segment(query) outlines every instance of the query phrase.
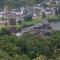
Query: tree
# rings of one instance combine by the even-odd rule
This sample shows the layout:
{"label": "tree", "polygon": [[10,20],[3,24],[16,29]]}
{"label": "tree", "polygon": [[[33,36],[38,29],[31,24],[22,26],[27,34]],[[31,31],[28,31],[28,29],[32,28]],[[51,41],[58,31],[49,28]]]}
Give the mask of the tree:
{"label": "tree", "polygon": [[59,2],[58,9],[58,14],[60,14],[60,4]]}
{"label": "tree", "polygon": [[5,1],[7,0],[0,0],[0,8],[3,8],[5,4]]}
{"label": "tree", "polygon": [[38,3],[41,3],[42,1],[46,1],[44,0],[35,0],[37,4]]}
{"label": "tree", "polygon": [[28,1],[30,0],[6,0],[5,2],[6,6],[8,6],[10,8],[15,8],[28,5],[32,5],[36,2],[33,0]]}
{"label": "tree", "polygon": [[42,12],[42,18],[46,18],[46,16],[45,12]]}
{"label": "tree", "polygon": [[58,11],[56,6],[55,11],[55,15],[58,15]]}
{"label": "tree", "polygon": [[32,15],[27,15],[24,17],[25,21],[31,21],[32,19]]}
{"label": "tree", "polygon": [[28,5],[31,6],[37,3],[39,3],[46,0],[0,0],[0,6],[3,7],[7,6],[11,8],[15,7],[15,8]]}

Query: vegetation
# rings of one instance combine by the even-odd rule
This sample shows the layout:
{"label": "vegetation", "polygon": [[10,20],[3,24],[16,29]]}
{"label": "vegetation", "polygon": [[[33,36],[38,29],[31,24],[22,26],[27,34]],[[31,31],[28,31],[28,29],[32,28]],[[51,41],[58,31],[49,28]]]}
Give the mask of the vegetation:
{"label": "vegetation", "polygon": [[40,36],[29,33],[26,33],[22,36],[18,38],[14,36],[7,36],[9,35],[0,36],[0,60],[49,60],[50,59],[55,60],[59,60],[60,54],[60,32],[58,31],[59,32],[55,32],[49,37],[51,38],[43,39],[45,38],[40,38]]}
{"label": "vegetation", "polygon": [[31,20],[27,19],[29,20],[20,21],[23,23],[20,23],[16,24],[16,27],[21,29],[22,28],[31,26],[36,24],[42,21],[42,17],[39,17]]}
{"label": "vegetation", "polygon": [[58,9],[58,14],[60,14],[60,4],[59,2]]}
{"label": "vegetation", "polygon": [[49,22],[60,21],[60,14],[56,14],[58,15],[52,16],[47,17],[47,18]]}
{"label": "vegetation", "polygon": [[27,21],[31,21],[32,19],[32,15],[28,15],[24,17],[24,20]]}
{"label": "vegetation", "polygon": [[44,11],[42,14],[42,18],[46,18],[46,15]]}
{"label": "vegetation", "polygon": [[9,7],[7,8],[11,7],[9,8],[14,8],[22,6],[30,5],[31,6],[36,3],[40,3],[41,1],[45,1],[43,0],[29,0],[31,1],[27,0],[0,0],[0,6],[1,8],[7,6]]}

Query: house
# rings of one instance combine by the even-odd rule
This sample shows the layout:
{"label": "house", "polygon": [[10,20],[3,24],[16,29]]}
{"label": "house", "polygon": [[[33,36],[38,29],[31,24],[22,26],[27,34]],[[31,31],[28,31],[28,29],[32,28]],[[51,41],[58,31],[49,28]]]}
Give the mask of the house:
{"label": "house", "polygon": [[50,2],[56,2],[58,5],[60,2],[60,0],[50,0]]}

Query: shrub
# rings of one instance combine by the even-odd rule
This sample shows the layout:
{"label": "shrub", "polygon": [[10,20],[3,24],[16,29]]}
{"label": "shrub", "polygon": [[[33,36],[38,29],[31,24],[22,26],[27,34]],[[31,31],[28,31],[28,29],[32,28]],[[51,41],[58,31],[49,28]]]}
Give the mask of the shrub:
{"label": "shrub", "polygon": [[19,19],[18,24],[22,24],[22,21],[20,20]]}
{"label": "shrub", "polygon": [[60,5],[59,3],[58,10],[58,14],[60,14]]}
{"label": "shrub", "polygon": [[46,18],[46,15],[44,11],[42,14],[42,18]]}
{"label": "shrub", "polygon": [[2,28],[0,32],[0,35],[4,35],[9,34],[9,32],[7,28]]}
{"label": "shrub", "polygon": [[16,28],[19,33],[21,30],[21,29],[22,28],[18,27]]}
{"label": "shrub", "polygon": [[51,16],[47,18],[49,22],[59,21],[60,19],[60,15],[56,15],[58,16]]}
{"label": "shrub", "polygon": [[59,14],[58,13],[58,11],[56,7],[55,9],[55,15]]}

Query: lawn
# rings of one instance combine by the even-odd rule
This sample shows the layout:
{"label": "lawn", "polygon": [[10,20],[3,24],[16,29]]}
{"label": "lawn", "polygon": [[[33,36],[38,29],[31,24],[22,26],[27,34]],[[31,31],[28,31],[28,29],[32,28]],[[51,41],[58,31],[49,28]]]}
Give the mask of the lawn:
{"label": "lawn", "polygon": [[49,22],[60,21],[60,13],[59,15],[55,15],[47,16],[47,18]]}
{"label": "lawn", "polygon": [[5,28],[3,27],[7,27],[3,24],[0,24],[0,29]]}

